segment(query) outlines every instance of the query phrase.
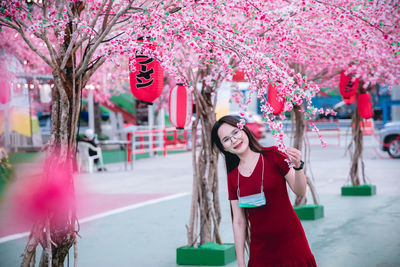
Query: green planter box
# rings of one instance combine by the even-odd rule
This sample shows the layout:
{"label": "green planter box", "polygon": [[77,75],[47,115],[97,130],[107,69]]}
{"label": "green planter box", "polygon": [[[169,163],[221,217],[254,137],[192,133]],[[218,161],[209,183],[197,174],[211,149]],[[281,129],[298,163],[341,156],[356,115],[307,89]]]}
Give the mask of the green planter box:
{"label": "green planter box", "polygon": [[4,196],[6,189],[11,177],[12,173],[12,169],[8,169],[3,166],[5,165],[1,165],[0,168],[0,201],[3,196]]}
{"label": "green planter box", "polygon": [[321,205],[302,205],[304,206],[294,207],[293,207],[296,213],[300,220],[316,220],[324,217],[324,207]]}
{"label": "green planter box", "polygon": [[374,185],[368,184],[364,184],[362,185],[355,186],[351,185],[342,186],[341,191],[342,196],[371,196],[376,194],[376,186]]}
{"label": "green planter box", "polygon": [[0,175],[0,199],[1,199],[4,193],[6,188],[7,182],[6,178],[1,174]]}
{"label": "green planter box", "polygon": [[177,248],[177,265],[196,265],[219,266],[223,266],[227,264],[236,260],[235,248],[234,244],[225,244],[221,245],[214,243],[206,243],[196,248],[186,246]]}

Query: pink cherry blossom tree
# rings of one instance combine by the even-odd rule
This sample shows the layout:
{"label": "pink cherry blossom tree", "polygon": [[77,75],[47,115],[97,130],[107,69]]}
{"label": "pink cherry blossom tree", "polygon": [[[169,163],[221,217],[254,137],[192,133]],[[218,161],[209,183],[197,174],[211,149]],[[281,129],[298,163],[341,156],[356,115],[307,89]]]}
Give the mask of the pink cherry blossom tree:
{"label": "pink cherry blossom tree", "polygon": [[[124,33],[123,27],[128,30],[127,26],[131,20],[131,14],[137,12],[142,13],[150,3],[143,3],[135,7],[131,1],[40,1],[27,3],[23,1],[1,1],[0,21],[2,44],[6,44],[6,52],[14,54],[27,65],[31,65],[33,70],[52,73],[55,85],[52,91],[52,103],[51,134],[47,149],[46,170],[61,169],[72,174],[72,163],[75,153],[76,130],[80,107],[82,91],[88,83],[90,78],[109,57],[103,54],[97,55],[96,51],[108,46],[115,46],[115,40]],[[35,262],[36,247],[39,243],[44,247],[39,266],[62,266],[65,258],[71,246],[76,243],[76,218],[74,208],[61,211],[50,210],[45,218],[40,218],[34,225],[23,255],[22,266],[29,266]],[[73,194],[73,182],[72,175],[68,175],[70,180],[65,190]],[[63,214],[55,219],[54,213]],[[51,176],[43,179],[52,180]]]}
{"label": "pink cherry blossom tree", "polygon": [[[395,41],[399,39],[399,6],[394,1],[384,2],[360,1],[356,3],[351,2],[335,1],[327,3],[322,1],[310,2],[310,9],[327,15],[318,17],[315,12],[309,12],[299,26],[304,28],[296,41],[300,46],[289,53],[292,66],[297,67],[299,73],[308,77],[321,85],[335,86],[339,84],[339,74],[343,69],[362,81],[359,85],[357,95],[375,87],[378,82],[386,84],[399,83],[396,79],[399,75],[398,55],[399,51],[399,43]],[[360,170],[365,184],[364,167],[362,159],[362,134],[360,126],[360,118],[357,107],[353,116],[352,141],[350,145],[352,162],[351,169],[349,175],[353,185],[360,185]],[[303,122],[297,120],[302,114],[296,113],[296,127]],[[315,75],[323,74],[319,79],[314,79]],[[298,68],[300,63],[303,68]],[[303,46],[306,42],[309,46]],[[300,133],[296,136],[304,135]]]}
{"label": "pink cherry blossom tree", "polygon": [[[218,67],[225,66],[227,62],[217,56],[230,54],[240,68],[244,69],[254,91],[262,101],[268,83],[275,83],[286,98],[285,110],[293,110],[296,121],[295,147],[301,148],[304,135],[305,121],[317,112],[326,113],[331,111],[313,109],[311,99],[318,91],[317,85],[337,85],[339,72],[346,70],[365,81],[359,90],[365,90],[366,84],[372,87],[379,82],[390,84],[396,83],[399,76],[398,52],[399,48],[398,37],[399,7],[395,2],[375,3],[371,1],[359,1],[355,4],[351,1],[284,1],[240,3],[234,1],[227,5],[217,7],[224,12],[219,18],[218,12],[207,11],[213,18],[202,18],[210,28],[200,26],[206,34],[215,55],[209,62],[219,62]],[[351,180],[354,185],[358,185],[358,164],[362,150],[362,136],[357,118],[358,111],[356,110],[354,122],[353,141],[356,147],[352,157]],[[267,103],[262,108],[267,119],[277,139],[281,140],[281,126],[271,114]],[[192,47],[198,50],[197,33],[190,39],[191,34],[183,30],[183,36]],[[223,25],[227,20],[221,18],[227,16],[233,29],[220,29],[216,24]],[[309,178],[307,179],[315,202],[317,202],[316,192]],[[305,204],[305,198],[297,198],[295,204]],[[218,29],[217,34],[206,30],[211,28]],[[241,10],[241,15],[228,10]],[[313,127],[323,142],[318,129]],[[218,54],[218,48],[223,50]],[[230,74],[225,68],[225,73]]]}
{"label": "pink cherry blossom tree", "polygon": [[[202,140],[207,143],[210,127],[216,119],[213,113],[218,86],[223,79],[230,79],[233,73],[233,67],[243,69],[250,84],[250,92],[260,98],[265,118],[279,144],[279,148],[284,150],[281,116],[274,116],[264,97],[268,84],[274,83],[285,100],[285,111],[291,111],[295,105],[306,119],[314,112],[311,99],[319,90],[318,84],[311,79],[326,72],[331,76],[337,70],[348,69],[350,62],[352,66],[349,71],[363,80],[366,87],[381,82],[393,84],[399,76],[397,60],[399,32],[398,25],[399,10],[396,1],[375,2],[362,0],[356,2],[348,0],[335,0],[327,2],[313,0],[291,1],[190,0],[186,1],[145,1],[134,6],[133,1],[50,1],[29,4],[15,1],[1,2],[0,22],[4,33],[12,32],[9,36],[18,33],[25,43],[48,67],[54,76],[55,86],[53,92],[52,133],[49,149],[49,156],[55,151],[61,153],[57,160],[49,157],[50,167],[73,159],[76,125],[80,101],[80,93],[92,76],[106,60],[118,66],[121,58],[133,58],[137,51],[159,59],[166,71],[192,88],[198,106],[202,114],[197,118],[202,121],[203,133]],[[200,216],[190,220],[205,222],[201,227],[210,227],[209,222],[214,221],[214,233],[218,231],[218,218],[215,205],[216,193],[210,185],[216,182],[216,154],[208,148],[201,147],[200,157],[193,160],[201,162],[194,186],[204,183],[198,193],[198,199],[207,200],[200,210]],[[65,254],[76,240],[75,217],[64,223],[63,238],[57,239],[57,247],[50,244],[57,234],[49,228],[51,218],[47,217],[45,225],[32,231],[24,256],[24,266],[28,266],[45,227],[50,230],[47,242],[42,242],[46,248],[43,264],[62,264]],[[155,45],[151,49],[137,40],[144,37]],[[303,73],[291,64],[313,67]],[[189,240],[194,241],[193,232],[188,231]],[[216,234],[211,240],[219,241]],[[242,119],[239,128],[245,123]]]}

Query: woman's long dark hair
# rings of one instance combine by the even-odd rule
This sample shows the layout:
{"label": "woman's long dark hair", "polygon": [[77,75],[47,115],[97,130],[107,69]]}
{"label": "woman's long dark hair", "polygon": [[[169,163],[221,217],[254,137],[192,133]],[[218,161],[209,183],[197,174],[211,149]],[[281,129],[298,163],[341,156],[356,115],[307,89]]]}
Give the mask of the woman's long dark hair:
{"label": "woman's long dark hair", "polygon": [[[224,155],[226,165],[227,173],[229,173],[238,166],[240,160],[238,156],[229,152],[225,151],[218,135],[218,130],[221,126],[221,125],[225,123],[230,125],[234,127],[238,127],[238,123],[241,121],[237,117],[228,115],[219,119],[214,125],[212,129],[211,136],[211,142],[213,147],[217,147],[220,152]],[[249,140],[249,146],[251,150],[258,153],[262,153],[262,147],[253,134],[245,124],[242,129],[247,136]],[[245,209],[246,230],[245,243],[245,247],[248,254],[249,254],[250,238],[250,225],[247,214],[247,210]],[[233,222],[233,214],[231,205],[230,204],[231,212],[231,217]]]}

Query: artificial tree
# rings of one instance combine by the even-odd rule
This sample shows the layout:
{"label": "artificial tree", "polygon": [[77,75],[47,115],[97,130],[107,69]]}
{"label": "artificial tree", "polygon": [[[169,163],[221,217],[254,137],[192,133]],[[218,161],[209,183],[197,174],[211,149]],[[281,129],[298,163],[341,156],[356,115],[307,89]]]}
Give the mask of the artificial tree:
{"label": "artificial tree", "polygon": [[[285,98],[285,111],[291,111],[294,105],[300,106],[306,99],[307,103],[302,111],[309,115],[315,112],[310,99],[319,91],[318,86],[289,66],[290,62],[316,66],[313,72],[318,73],[325,67],[331,74],[337,69],[346,69],[350,60],[357,61],[352,71],[366,83],[374,84],[380,81],[394,83],[400,72],[398,64],[395,64],[397,57],[399,29],[396,23],[399,9],[395,1],[383,2],[360,1],[355,4],[351,0],[325,2],[313,0],[293,1],[210,1],[144,1],[141,5],[133,6],[133,1],[76,1],[49,1],[29,4],[17,1],[2,2],[0,21],[4,33],[11,37],[17,32],[30,49],[46,63],[53,74],[56,85],[53,94],[52,133],[49,152],[60,150],[60,162],[66,162],[73,157],[74,137],[80,101],[80,93],[91,76],[107,58],[114,61],[117,66],[116,56],[134,57],[137,50],[157,58],[165,69],[179,80],[183,80],[192,87],[199,105],[203,105],[204,112],[213,112],[212,94],[217,93],[219,80],[233,75],[232,63],[237,64],[238,69],[243,69],[250,84],[249,91],[261,99],[264,116],[279,143],[279,148],[284,151],[282,125],[272,113],[264,98],[268,84],[274,83]],[[215,184],[216,164],[206,164],[198,174],[203,176],[203,183],[210,180]],[[190,48],[198,61],[183,58],[176,60],[176,53],[182,49],[181,43]],[[50,242],[44,242],[47,247],[47,261],[62,265],[63,256],[56,254],[53,260]],[[157,47],[151,52],[136,41],[144,36],[157,43]],[[197,61],[205,65],[204,69],[193,72],[199,74],[198,79],[186,77],[182,74],[195,68]],[[210,193],[215,198],[216,191],[207,191],[206,187],[201,187],[198,192],[205,199],[210,199]],[[76,240],[76,232],[68,230],[69,246]],[[205,148],[199,160],[211,156],[209,148]],[[209,208],[203,216],[218,221]],[[23,262],[29,264],[33,252],[27,251]],[[213,118],[205,115],[201,120],[212,125]],[[204,127],[202,139],[206,141],[208,128]],[[38,238],[33,234],[30,239],[36,246]],[[197,89],[197,80],[203,83],[200,93]],[[64,225],[75,225],[74,219]],[[44,226],[32,232],[43,232]],[[49,56],[44,53],[42,49],[46,49]],[[352,45],[358,49],[349,49]],[[244,124],[243,119],[238,127]],[[216,82],[211,86],[206,84]],[[246,104],[241,107],[246,110]]]}

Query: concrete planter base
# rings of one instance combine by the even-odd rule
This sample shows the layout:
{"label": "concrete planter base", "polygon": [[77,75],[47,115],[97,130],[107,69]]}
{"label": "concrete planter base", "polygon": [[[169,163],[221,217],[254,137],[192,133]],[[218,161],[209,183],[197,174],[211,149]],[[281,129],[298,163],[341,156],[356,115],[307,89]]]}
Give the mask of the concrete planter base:
{"label": "concrete planter base", "polygon": [[300,220],[316,220],[324,217],[324,207],[321,205],[317,205],[313,204],[315,205],[305,205],[297,207],[293,207],[296,213]]}
{"label": "concrete planter base", "polygon": [[221,245],[214,243],[206,243],[196,248],[186,246],[177,248],[177,265],[194,265],[217,266],[223,266],[227,264],[236,260],[235,248],[234,244],[225,244]]}
{"label": "concrete planter base", "polygon": [[376,195],[376,186],[374,185],[368,184],[364,184],[362,185],[355,186],[351,185],[342,186],[341,191],[342,196],[371,196]]}

